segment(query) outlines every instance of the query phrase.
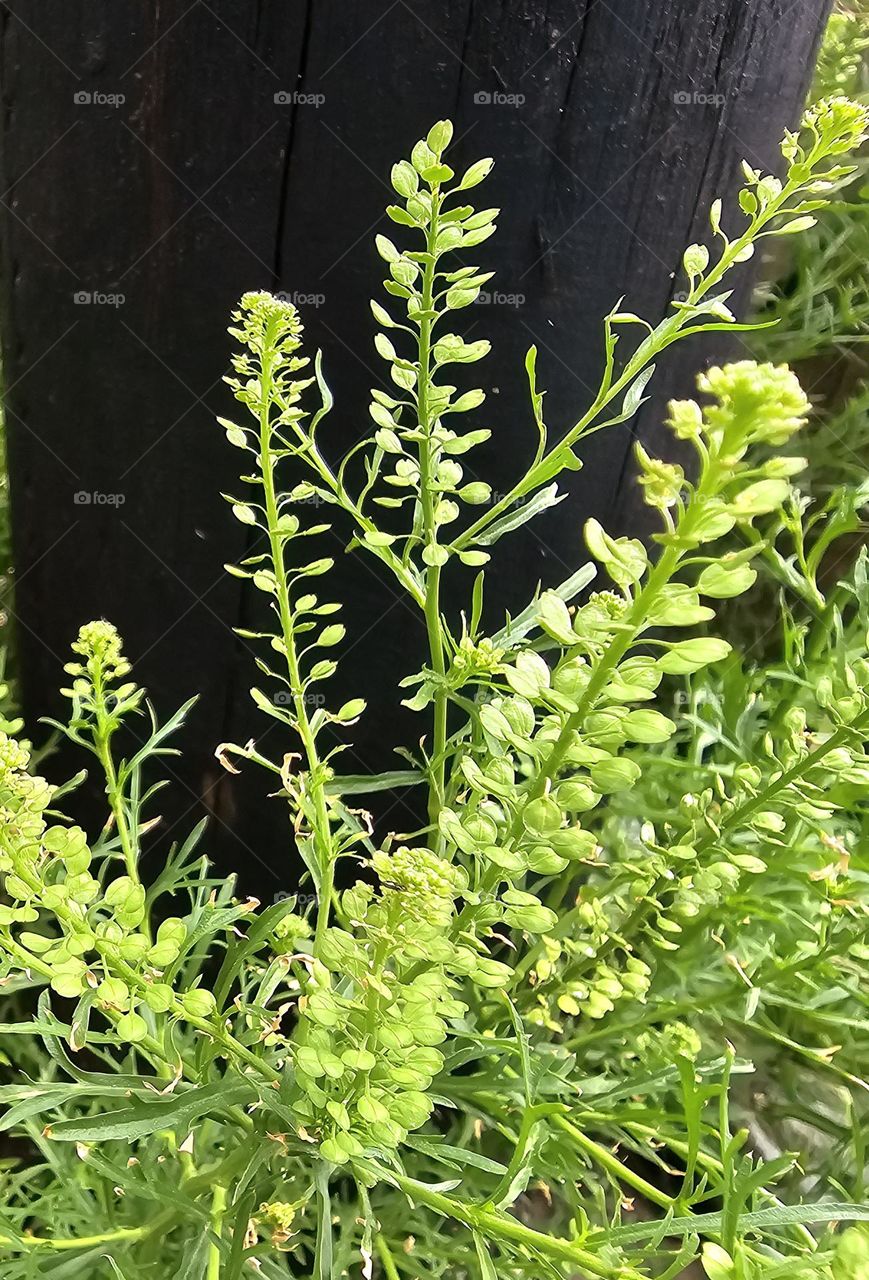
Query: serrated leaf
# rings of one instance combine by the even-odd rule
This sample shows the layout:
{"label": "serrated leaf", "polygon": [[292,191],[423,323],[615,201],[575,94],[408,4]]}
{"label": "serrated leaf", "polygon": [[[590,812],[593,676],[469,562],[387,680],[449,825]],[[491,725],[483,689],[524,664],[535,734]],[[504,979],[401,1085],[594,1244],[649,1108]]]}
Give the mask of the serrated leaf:
{"label": "serrated leaf", "polygon": [[49,1136],[55,1141],[76,1142],[98,1142],[114,1140],[133,1141],[167,1128],[186,1129],[194,1120],[206,1115],[217,1116],[229,1107],[244,1104],[256,1096],[252,1084],[236,1076],[229,1075],[216,1083],[178,1091],[168,1099],[156,1097],[153,1102],[137,1102],[131,1106],[92,1116],[63,1120],[49,1127]]}

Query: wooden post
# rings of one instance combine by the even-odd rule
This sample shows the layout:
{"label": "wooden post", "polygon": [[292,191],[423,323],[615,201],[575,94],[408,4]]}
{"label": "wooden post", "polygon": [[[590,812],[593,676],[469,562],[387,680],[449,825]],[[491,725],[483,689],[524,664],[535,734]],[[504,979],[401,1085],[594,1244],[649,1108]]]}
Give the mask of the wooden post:
{"label": "wooden post", "polygon": [[[388,168],[440,116],[456,122],[458,163],[489,154],[498,160],[483,202],[502,206],[499,235],[472,256],[498,272],[487,299],[469,317],[470,334],[492,338],[488,402],[479,422],[495,431],[486,457],[475,455],[495,490],[506,490],[530,444],[523,352],[536,342],[550,428],[570,425],[589,401],[601,366],[601,317],[623,293],[634,311],[656,322],[682,284],[677,271],[685,244],[705,235],[710,201],[735,190],[740,158],[775,168],[779,135],[799,114],[829,0],[461,0],[298,0],[180,0],[118,5],[11,0],[0,7],[3,110],[0,290],[18,585],[16,602],[27,717],[57,711],[62,664],[79,623],[98,615],[115,620],[159,710],[167,712],[193,691],[203,696],[184,737],[167,823],[180,836],[205,805],[217,815],[209,847],[269,894],[291,886],[284,807],[265,800],[261,777],[241,784],[221,774],[212,758],[215,744],[260,731],[247,695],[253,668],[245,646],[230,631],[252,611],[250,596],[220,566],[240,552],[242,534],[217,495],[232,484],[235,458],[212,419],[231,405],[220,380],[228,361],[227,314],[242,290],[282,288],[301,303],[311,347],[322,346],[337,405],[323,434],[338,451],[366,430],[368,390],[382,381],[367,304],[383,274],[371,244],[388,198]],[[363,693],[375,707],[358,726],[352,769],[390,767],[393,740],[416,741],[421,721],[395,708],[395,681],[421,664],[422,634],[418,621],[371,564],[339,547],[334,592],[345,598],[351,643],[335,683],[338,694]],[[504,548],[488,605],[522,606],[540,578],[548,584],[582,561],[581,521],[593,513],[613,527],[638,520],[629,462],[630,428],[593,439],[566,502]],[[661,363],[654,399],[631,427],[656,443],[661,404],[720,348],[692,346]],[[400,800],[386,821],[393,829],[413,820]]]}

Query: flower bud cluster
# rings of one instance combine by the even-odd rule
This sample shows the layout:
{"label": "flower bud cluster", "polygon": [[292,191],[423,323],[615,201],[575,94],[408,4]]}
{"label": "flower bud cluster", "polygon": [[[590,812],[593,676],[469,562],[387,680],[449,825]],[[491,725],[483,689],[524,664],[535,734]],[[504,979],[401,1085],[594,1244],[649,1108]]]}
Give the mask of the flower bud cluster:
{"label": "flower bud cluster", "polygon": [[460,869],[448,863],[426,848],[412,848],[401,846],[389,854],[379,851],[373,855],[372,864],[380,879],[383,888],[384,900],[395,906],[395,916],[401,921],[429,921],[445,926],[453,915],[455,899],[467,885],[467,878]]}
{"label": "flower bud cluster", "polygon": [[504,651],[487,638],[483,638],[475,643],[467,636],[463,636],[453,656],[447,679],[450,688],[456,691],[479,677],[487,678],[499,674],[503,667]]}
{"label": "flower bud cluster", "polygon": [[73,677],[72,687],[62,691],[73,700],[72,728],[101,721],[101,731],[111,733],[124,715],[138,707],[145,693],[134,682],[123,679],[131,673],[131,665],[123,655],[120,635],[112,624],[104,620],[96,620],[83,625],[71,647],[83,659],[65,664],[64,671]]}
{"label": "flower bud cluster", "polygon": [[433,1106],[426,1092],[444,1060],[437,1047],[447,1036],[447,1019],[461,1017],[467,1006],[453,997],[454,973],[475,963],[474,953],[449,943],[445,928],[453,909],[452,887],[458,883],[450,868],[423,850],[403,849],[377,859],[382,873],[394,876],[379,893],[363,883],[343,894],[342,912],[356,927],[354,933],[335,927],[328,929],[300,1003],[301,1020],[294,1041],[295,1096],[292,1107],[303,1130],[318,1138],[323,1157],[339,1165],[371,1149],[395,1148],[428,1118]]}
{"label": "flower bud cluster", "polygon": [[242,345],[261,355],[268,348],[274,348],[283,353],[289,353],[297,349],[300,344],[303,328],[301,318],[294,304],[266,291],[245,293],[240,300],[238,310],[233,315],[234,328],[229,331]]}
{"label": "flower bud cluster", "polygon": [[[147,1033],[147,1022],[138,1009],[203,1017],[210,1015],[215,1003],[209,991],[192,990],[178,996],[165,975],[177,959],[187,938],[187,927],[182,920],[172,917],[161,922],[153,939],[147,930],[144,887],[125,874],[104,882],[92,872],[92,856],[85,833],[76,826],[47,825],[46,815],[53,789],[42,779],[28,774],[29,753],[17,743],[0,734],[0,874],[10,905],[0,905],[0,952],[8,968],[25,969],[46,978],[55,994],[74,999],[86,996],[115,1021],[119,1036],[130,1043],[140,1041]],[[124,674],[124,663],[105,631],[96,634],[110,643],[88,649],[86,659]]]}

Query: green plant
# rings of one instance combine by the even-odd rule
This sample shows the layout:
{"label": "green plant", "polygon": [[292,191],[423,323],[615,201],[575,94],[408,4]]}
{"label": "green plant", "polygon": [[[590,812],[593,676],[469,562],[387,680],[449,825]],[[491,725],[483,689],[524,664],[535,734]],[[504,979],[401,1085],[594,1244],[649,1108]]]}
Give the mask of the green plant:
{"label": "green plant", "polygon": [[[811,491],[825,496],[843,480],[859,482],[865,470],[863,461],[869,448],[865,344],[869,336],[869,305],[864,266],[869,248],[869,188],[866,184],[866,154],[856,157],[855,171],[819,222],[804,235],[771,253],[763,268],[764,279],[756,294],[758,318],[772,323],[758,330],[747,340],[752,354],[762,360],[787,360],[805,381],[813,406],[812,418],[801,447],[810,462],[806,482]],[[809,99],[812,103],[837,92],[865,102],[869,85],[869,8],[863,0],[838,5],[827,26]]]}
{"label": "green plant", "polygon": [[[234,390],[242,422],[222,420],[229,442],[246,455],[233,515],[254,532],[250,556],[229,571],[250,578],[270,606],[271,630],[241,633],[259,652],[254,704],[285,735],[276,759],[260,744],[220,745],[224,765],[258,764],[288,809],[316,902],[241,903],[196,853],[197,829],[149,886],[138,875],[154,787],[148,778],[189,704],[124,758],[117,743],[146,706],[111,625],[88,623],[74,646],[66,733],[99,763],[110,819],[95,841],[56,813],[57,791],[29,771],[26,749],[0,739],[0,953],[7,986],[26,1009],[3,1029],[11,1075],[1,1127],[17,1137],[1,1178],[0,1239],[5,1275],[237,1278],[246,1275],[498,1277],[677,1277],[696,1259],[711,1280],[836,1275],[863,1265],[859,1227],[837,1239],[825,1224],[869,1218],[860,1202],[861,1128],[848,1175],[826,1168],[808,1201],[787,1179],[794,1164],[733,1127],[748,1062],[735,1031],[748,1023],[787,1038],[776,1009],[822,991],[834,971],[853,988],[865,971],[865,857],[857,846],[843,904],[837,872],[810,877],[812,915],[770,920],[765,893],[799,896],[827,841],[859,834],[869,775],[866,564],[828,601],[805,551],[802,505],[791,484],[801,463],[774,455],[803,425],[808,401],[789,369],[745,362],[710,370],[698,381],[702,399],[671,404],[670,428],[694,452],[694,474],[637,450],[644,496],[659,518],[658,555],[589,521],[584,534],[592,561],[488,636],[482,629],[484,566],[498,540],[559,500],[556,481],[585,437],[635,414],[659,353],[691,333],[737,328],[718,285],[763,237],[801,232],[852,168],[841,158],[863,138],[866,112],[839,98],[816,106],[783,145],[784,181],[746,169],[742,233],[728,237],[717,201],[710,215],[714,251],[694,244],[684,254],[689,293],[656,328],[617,307],[605,320],[605,372],[589,412],[553,442],[545,424],[533,349],[527,360],[535,434],[531,465],[497,502],[468,463],[485,430],[458,426],[484,395],[451,385],[449,368],[482,360],[489,346],[445,331],[447,317],[472,303],[489,276],[451,258],[492,234],[497,212],[460,203],[491,167],[481,160],[458,179],[444,159],[452,128],[440,122],[391,173],[400,202],[387,211],[413,249],[377,237],[392,305],[371,304],[394,393],[373,392],[373,432],[334,467],[320,439],[331,398],[318,360],[309,365],[295,308],[267,294],[246,294],[234,318]],[[309,498],[352,517],[357,548],[383,562],[425,619],[430,658],[404,685],[427,730],[411,767],[375,778],[340,774],[340,742],[366,707],[360,698],[336,707],[310,693],[332,676],[344,629],[323,586],[332,563],[315,541],[328,526],[303,521]],[[729,644],[710,631],[714,601],[743,595],[763,558],[800,585],[826,619],[818,641],[786,623],[781,698],[754,715],[749,672],[710,721],[673,698],[674,683],[740,665]],[[424,828],[379,839],[356,797],[402,786],[426,789]],[[481,569],[461,620],[443,616],[440,579],[457,563]],[[334,875],[340,859],[361,861],[364,877],[341,893]],[[739,698],[748,698],[736,748],[728,727]],[[624,360],[616,348],[624,326],[642,334]],[[575,603],[599,570],[612,585]],[[747,545],[722,555],[720,540],[734,530]],[[280,469],[305,476],[283,490]]]}
{"label": "green plant", "polygon": [[812,101],[835,95],[844,95],[854,99],[860,98],[867,88],[866,54],[869,49],[869,36],[867,32],[869,9],[865,0],[840,0],[829,19],[819,53],[811,94]]}

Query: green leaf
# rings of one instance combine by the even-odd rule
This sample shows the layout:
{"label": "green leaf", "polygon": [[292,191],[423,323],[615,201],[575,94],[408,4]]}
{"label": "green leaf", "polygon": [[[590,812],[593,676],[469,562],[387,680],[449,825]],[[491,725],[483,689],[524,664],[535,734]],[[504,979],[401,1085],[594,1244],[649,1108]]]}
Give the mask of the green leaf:
{"label": "green leaf", "polygon": [[392,242],[385,236],[378,234],[375,238],[375,244],[378,252],[384,260],[391,263],[398,260],[401,256],[400,252]]}
{"label": "green leaf", "polygon": [[429,543],[423,549],[421,555],[425,564],[434,568],[441,567],[446,564],[449,558],[449,551],[447,547],[434,543]]}
{"label": "green leaf", "polygon": [[557,484],[553,484],[539,491],[525,502],[521,501],[505,514],[495,520],[477,536],[476,543],[485,546],[491,546],[505,534],[511,532],[525,524],[536,516],[557,505],[566,498],[568,494],[558,494]]}
{"label": "green leaf", "polygon": [[783,479],[764,479],[756,482],[748,486],[735,496],[730,503],[730,508],[739,518],[752,517],[772,512],[782,506],[786,499],[790,490],[789,483]]}
{"label": "green leaf", "polygon": [[371,547],[379,549],[391,546],[396,540],[396,536],[376,530],[366,530],[363,536],[365,543]]}
{"label": "green leaf", "polygon": [[683,268],[689,276],[694,277],[703,273],[708,265],[709,261],[709,253],[705,246],[698,244],[692,244],[686,248],[683,257]]}
{"label": "green leaf", "polygon": [[454,285],[447,292],[445,296],[445,302],[448,309],[453,310],[461,309],[475,303],[480,291],[479,286],[468,288],[461,285]]}
{"label": "green leaf", "polygon": [[[508,620],[504,627],[492,637],[492,644],[500,648],[516,648],[519,643],[538,623],[539,601],[534,599],[515,619]],[[562,600],[565,604],[571,603],[575,598],[596,576],[597,570],[594,564],[588,563],[582,566],[552,593]]]}
{"label": "green leaf", "polygon": [[[816,1204],[784,1205],[740,1214],[738,1219],[740,1232],[771,1231],[796,1225],[856,1221],[869,1221],[869,1206],[849,1203],[822,1201]],[[667,1234],[673,1236],[695,1234],[714,1234],[721,1230],[724,1214],[716,1212],[668,1219]],[[655,1234],[658,1225],[654,1222],[633,1224],[606,1230],[608,1243],[620,1246],[644,1240]]]}
{"label": "green leaf", "polygon": [[629,388],[624,398],[619,421],[623,421],[633,416],[644,401],[643,392],[654,374],[656,368],[655,364],[651,364],[640,373]]}
{"label": "green leaf", "polygon": [[237,520],[246,525],[252,525],[256,524],[256,514],[252,508],[245,504],[236,503],[232,505],[232,511]]}
{"label": "green leaf", "polygon": [[621,729],[629,740],[647,744],[666,742],[676,730],[676,725],[671,719],[656,711],[649,709],[637,709],[629,712],[620,722]]}
{"label": "green leaf", "polygon": [[477,161],[468,168],[457,186],[455,190],[468,190],[482,182],[490,173],[494,163],[493,159],[485,158]]}
{"label": "green leaf", "polygon": [[555,593],[546,591],[540,598],[537,608],[537,620],[544,631],[566,648],[577,645],[578,638],[573,628],[569,611],[563,599]]}
{"label": "green leaf", "polygon": [[626,758],[611,757],[594,763],[590,767],[591,780],[596,789],[605,794],[628,790],[636,784],[641,774],[640,766],[636,762]]}
{"label": "green leaf", "polygon": [[216,1116],[230,1107],[248,1102],[255,1094],[252,1084],[237,1076],[229,1075],[222,1080],[212,1084],[192,1088],[182,1088],[168,1099],[155,1098],[154,1102],[137,1102],[131,1106],[92,1116],[63,1120],[50,1127],[49,1135],[53,1140],[65,1142],[98,1142],[114,1140],[133,1141],[167,1128],[186,1129],[194,1120],[206,1115]]}
{"label": "green leaf", "polygon": [[419,188],[419,177],[415,169],[407,161],[403,160],[393,166],[391,173],[391,182],[397,193],[405,198],[415,195]]}
{"label": "green leaf", "polygon": [[473,1167],[500,1177],[506,1173],[506,1166],[469,1148],[455,1146],[431,1137],[422,1137],[416,1134],[409,1134],[404,1144],[435,1160],[452,1168]]}
{"label": "green leaf", "polygon": [[426,139],[427,146],[433,153],[439,156],[449,144],[453,135],[453,124],[448,120],[443,120],[436,123],[430,130]]}
{"label": "green leaf", "polygon": [[333,778],[326,784],[326,792],[333,795],[343,795],[366,794],[419,785],[426,781],[425,775],[415,770],[400,770],[369,775],[340,775]]}
{"label": "green leaf", "polygon": [[394,432],[397,424],[391,413],[381,404],[374,400],[369,406],[369,412],[371,417],[378,426],[390,432]]}
{"label": "green leaf", "polygon": [[486,1242],[480,1232],[474,1231],[473,1238],[480,1270],[480,1280],[498,1280],[497,1272]]}

